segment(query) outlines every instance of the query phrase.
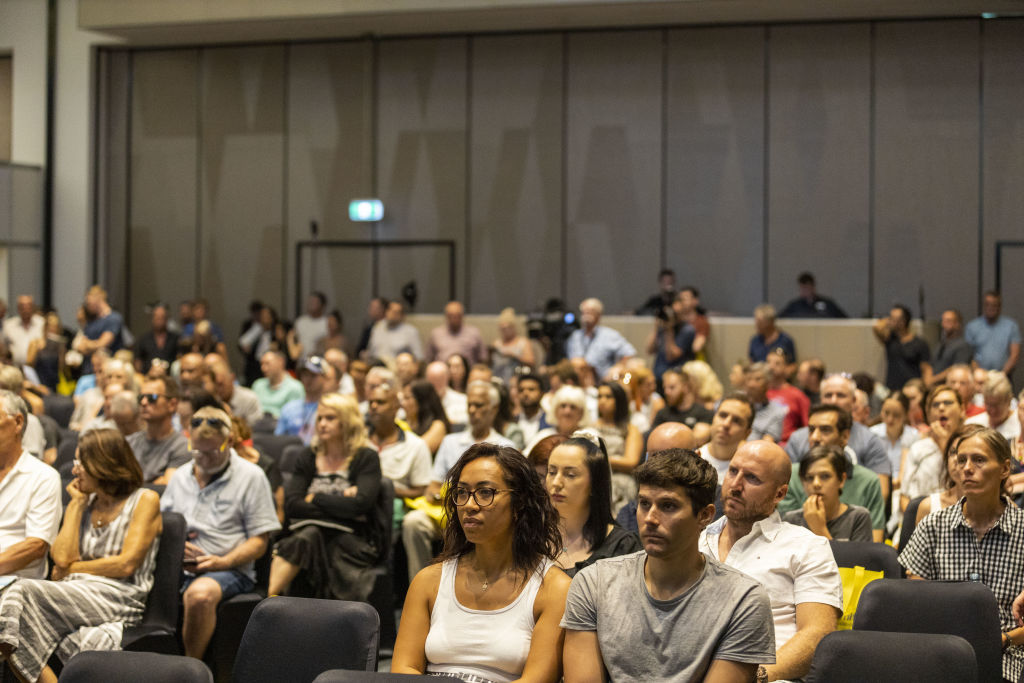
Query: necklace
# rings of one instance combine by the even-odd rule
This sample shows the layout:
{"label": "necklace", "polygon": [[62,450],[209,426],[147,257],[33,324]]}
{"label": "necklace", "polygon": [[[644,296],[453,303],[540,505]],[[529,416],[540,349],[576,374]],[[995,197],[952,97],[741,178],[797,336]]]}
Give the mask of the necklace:
{"label": "necklace", "polygon": [[502,570],[493,580],[484,575],[481,579],[480,575],[484,573],[474,565],[471,565],[481,584],[481,592],[486,592],[493,582],[496,582],[509,573],[512,570],[506,569]]}

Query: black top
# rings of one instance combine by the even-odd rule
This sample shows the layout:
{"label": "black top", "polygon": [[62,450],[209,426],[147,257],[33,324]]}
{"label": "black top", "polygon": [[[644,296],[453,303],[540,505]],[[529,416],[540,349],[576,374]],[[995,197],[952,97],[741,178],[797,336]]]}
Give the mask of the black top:
{"label": "black top", "polygon": [[148,372],[152,360],[160,359],[172,364],[177,356],[179,339],[179,335],[171,331],[167,331],[163,346],[158,345],[154,333],[150,330],[138,340],[137,345],[136,357],[140,362],[144,372]]}
{"label": "black top", "polygon": [[366,522],[376,503],[380,491],[381,477],[380,460],[377,452],[367,446],[358,450],[351,459],[348,472],[348,480],[359,489],[354,497],[316,493],[311,503],[305,501],[308,489],[316,473],[316,461],[314,452],[309,449],[296,461],[294,473],[285,486],[285,511],[289,520],[314,519],[352,523]]}
{"label": "black top", "polygon": [[778,315],[779,318],[848,318],[847,314],[830,298],[816,295],[812,302],[801,297],[797,297],[789,302]]}
{"label": "black top", "polygon": [[887,363],[886,386],[893,391],[899,391],[909,379],[921,378],[921,363],[930,361],[930,351],[926,342],[919,337],[915,336],[905,343],[900,341],[896,334],[891,334],[885,343]]}
{"label": "black top", "polygon": [[664,422],[679,422],[684,424],[691,428],[699,422],[710,424],[713,418],[713,413],[702,405],[696,402],[690,408],[684,411],[674,407],[667,405],[656,414],[652,422],[651,428],[652,430]]}
{"label": "black top", "polygon": [[576,563],[574,567],[564,571],[571,577],[586,567],[602,559],[633,553],[642,549],[642,545],[636,533],[624,529],[617,524],[613,524],[611,529],[598,547],[594,549],[589,557],[582,561]]}

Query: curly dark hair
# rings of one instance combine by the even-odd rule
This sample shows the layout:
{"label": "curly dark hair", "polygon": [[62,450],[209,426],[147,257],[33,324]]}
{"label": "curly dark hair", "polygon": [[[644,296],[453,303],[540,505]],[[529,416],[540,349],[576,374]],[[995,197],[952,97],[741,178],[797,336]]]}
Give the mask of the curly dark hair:
{"label": "curly dark hair", "polygon": [[536,569],[541,558],[553,559],[562,551],[562,541],[558,526],[559,514],[553,507],[543,484],[526,458],[516,448],[499,446],[484,441],[471,446],[449,471],[446,481],[447,486],[442,503],[448,522],[444,531],[444,548],[435,561],[440,562],[458,558],[473,550],[474,544],[467,539],[459,521],[455,499],[456,489],[463,470],[470,462],[480,458],[494,458],[501,468],[511,493],[513,528],[513,568],[526,574]]}

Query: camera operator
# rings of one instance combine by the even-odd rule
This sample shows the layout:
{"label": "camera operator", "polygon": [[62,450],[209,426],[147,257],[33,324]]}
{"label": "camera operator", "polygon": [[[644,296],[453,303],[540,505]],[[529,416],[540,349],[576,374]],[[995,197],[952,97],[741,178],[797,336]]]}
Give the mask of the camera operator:
{"label": "camera operator", "polygon": [[647,353],[655,354],[654,373],[659,382],[663,373],[670,368],[676,368],[695,358],[693,347],[696,331],[694,326],[685,321],[681,296],[677,295],[670,306],[663,306],[655,316],[655,326],[647,340]]}

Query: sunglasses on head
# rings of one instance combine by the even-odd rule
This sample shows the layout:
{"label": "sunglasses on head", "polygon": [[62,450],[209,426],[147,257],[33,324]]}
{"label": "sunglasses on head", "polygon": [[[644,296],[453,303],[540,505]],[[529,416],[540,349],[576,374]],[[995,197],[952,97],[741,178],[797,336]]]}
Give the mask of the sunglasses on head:
{"label": "sunglasses on head", "polygon": [[228,426],[226,424],[222,419],[215,417],[193,417],[190,422],[191,428],[196,429],[200,427],[205,423],[218,430],[221,430]]}

